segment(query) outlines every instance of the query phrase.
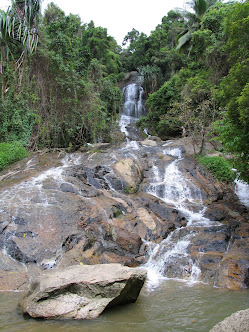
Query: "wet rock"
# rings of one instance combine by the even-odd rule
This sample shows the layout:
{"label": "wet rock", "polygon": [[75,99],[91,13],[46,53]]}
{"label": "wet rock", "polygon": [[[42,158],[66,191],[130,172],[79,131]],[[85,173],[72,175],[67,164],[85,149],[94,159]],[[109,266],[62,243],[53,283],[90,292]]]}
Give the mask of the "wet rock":
{"label": "wet rock", "polygon": [[146,273],[144,270],[128,268],[117,264],[102,264],[93,266],[73,266],[68,268],[46,271],[42,273],[40,277],[31,283],[30,290],[19,303],[21,309],[23,313],[35,318],[64,319],[92,319],[97,317],[106,309],[117,305],[135,302],[145,281]]}
{"label": "wet rock", "polygon": [[79,192],[74,186],[69,183],[62,183],[60,186],[60,190],[63,192],[69,192],[73,193],[77,195]]}
{"label": "wet rock", "polygon": [[210,331],[211,332],[245,332],[249,331],[249,309],[245,309],[247,310],[242,310],[232,314],[232,315],[226,318],[221,322],[215,325]]}
{"label": "wet rock", "polygon": [[43,183],[42,187],[46,190],[54,190],[58,188],[58,183],[57,185],[56,181],[50,179],[46,179]]}
{"label": "wet rock", "polygon": [[125,75],[124,79],[122,79],[119,83],[119,85],[122,89],[125,86],[130,85],[128,84],[136,83],[139,76],[139,73],[136,71],[130,71],[132,72],[125,73]]}
{"label": "wet rock", "polygon": [[146,207],[147,207],[162,219],[167,221],[169,222],[168,227],[172,230],[175,228],[186,226],[187,222],[187,220],[183,215],[183,214],[178,211],[174,208],[167,206],[167,204],[164,204],[158,200],[152,200],[154,201],[147,200],[147,203],[145,200]]}
{"label": "wet rock", "polygon": [[192,257],[197,257],[196,261],[198,261],[201,269],[201,280],[206,283],[216,287],[218,286],[217,277],[217,269],[223,256],[223,254],[219,252],[208,252],[201,254],[195,254],[194,252]]}
{"label": "wet rock", "polygon": [[128,135],[126,137],[132,141],[138,141],[143,139],[143,134],[139,128],[134,127],[134,123],[133,125],[128,125],[126,126],[126,130]]}
{"label": "wet rock", "polygon": [[108,232],[107,235],[107,239],[110,239],[117,244],[123,249],[128,252],[134,254],[138,254],[141,246],[142,245],[142,241],[139,235],[130,232],[120,227],[115,226],[113,227],[109,226]]}
{"label": "wet rock", "polygon": [[93,186],[97,189],[108,188],[108,186],[105,182],[105,181],[102,176],[98,175],[98,174],[101,169],[102,168],[97,167],[97,169],[92,169],[88,167],[83,167],[83,171],[85,172],[85,177],[88,184]]}
{"label": "wet rock", "polygon": [[114,169],[119,175],[127,184],[129,186],[133,188],[136,188],[140,183],[142,179],[142,171],[140,166],[138,162],[135,160],[128,158],[126,159],[122,159],[115,163],[113,167]]}
{"label": "wet rock", "polygon": [[213,221],[221,221],[225,219],[227,214],[224,210],[225,209],[220,209],[213,207],[215,208],[208,208],[205,210],[204,217],[205,217]]}
{"label": "wet rock", "polygon": [[3,251],[0,251],[0,291],[20,290],[24,290],[27,289],[27,284],[29,280],[27,271],[24,265],[16,261],[15,261]]}
{"label": "wet rock", "polygon": [[[48,173],[41,173],[39,178],[29,179],[13,187],[9,182],[1,195],[0,222],[0,247],[9,258],[8,265],[14,267],[8,270],[5,263],[0,261],[0,269],[4,274],[2,281],[11,286],[6,277],[8,273],[25,273],[20,268],[26,268],[30,278],[35,269],[35,276],[40,270],[74,265],[89,264],[119,263],[129,266],[136,266],[143,263],[148,259],[149,249],[146,242],[158,244],[170,234],[175,245],[185,237],[190,241],[186,250],[186,258],[174,257],[165,273],[178,277],[190,278],[193,263],[201,269],[201,280],[216,286],[238,289],[248,287],[248,212],[239,202],[229,188],[219,185],[207,177],[201,167],[191,158],[179,159],[188,149],[187,145],[175,140],[167,149],[162,142],[150,140],[157,146],[141,146],[126,143],[118,148],[108,148],[102,153],[95,151],[66,155],[62,162],[63,167],[53,168],[61,163],[57,155],[56,165],[52,163]],[[188,227],[185,215],[173,204],[166,204],[164,199],[165,189],[165,169],[171,162],[175,162],[188,185],[187,189],[196,200],[192,201],[186,199],[183,203],[186,208],[198,213],[203,207],[202,195],[206,208],[205,217],[219,222],[216,226],[206,227]],[[151,183],[155,181],[155,165],[162,182],[156,197],[147,193],[152,188]],[[44,161],[48,170],[47,155]],[[36,171],[45,168],[39,166]],[[30,176],[36,174],[32,171]]]}
{"label": "wet rock", "polygon": [[237,253],[235,256],[234,253],[229,253],[222,259],[220,264],[219,271],[218,284],[219,286],[234,290],[237,290],[249,287],[249,264],[248,255],[242,256],[241,253]]}
{"label": "wet rock", "polygon": [[[195,161],[193,159],[189,158],[185,158],[180,161],[179,167],[182,172],[186,177],[189,181],[190,187],[191,190],[191,183],[192,183],[200,190],[202,195],[202,199],[206,199],[208,197],[210,200],[215,201],[222,198],[222,189],[216,186],[216,185],[211,178],[206,177],[204,169],[201,165],[197,165]],[[193,187],[192,190],[196,190]]]}
{"label": "wet rock", "polygon": [[218,272],[219,273],[218,280],[218,284],[220,287],[224,287],[235,290],[249,287],[249,255],[248,251],[249,235],[249,223],[244,223],[246,224],[241,224],[233,229],[232,228],[231,239],[229,245],[229,250],[225,254],[221,260]]}
{"label": "wet rock", "polygon": [[142,146],[148,146],[153,147],[157,146],[158,143],[156,143],[158,142],[152,139],[147,139],[145,140],[144,140],[140,142]]}

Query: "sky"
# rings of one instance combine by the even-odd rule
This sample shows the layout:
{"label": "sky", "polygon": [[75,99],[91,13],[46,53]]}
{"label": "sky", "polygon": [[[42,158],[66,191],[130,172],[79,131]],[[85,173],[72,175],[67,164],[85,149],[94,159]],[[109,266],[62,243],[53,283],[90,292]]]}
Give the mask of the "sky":
{"label": "sky", "polygon": [[[70,13],[79,15],[83,23],[88,23],[93,20],[96,26],[101,26],[107,29],[108,34],[115,38],[120,46],[126,34],[134,28],[139,31],[149,35],[151,31],[155,29],[157,25],[161,23],[161,19],[171,10],[175,8],[186,8],[186,0],[156,0],[152,1],[138,0],[126,0],[123,2],[115,0],[53,0],[54,3],[68,15]],[[6,10],[11,3],[11,0],[0,0],[0,9]],[[42,11],[43,13],[48,4],[52,0],[42,0]]]}

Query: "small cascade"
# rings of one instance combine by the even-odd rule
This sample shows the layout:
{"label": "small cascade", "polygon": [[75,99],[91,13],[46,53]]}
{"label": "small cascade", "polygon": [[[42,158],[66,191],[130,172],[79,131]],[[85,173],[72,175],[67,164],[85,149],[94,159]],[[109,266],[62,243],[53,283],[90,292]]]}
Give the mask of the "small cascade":
{"label": "small cascade", "polygon": [[123,90],[123,101],[124,99],[123,110],[122,115],[121,115],[119,124],[121,132],[125,133],[126,137],[130,140],[130,136],[134,136],[134,133],[129,132],[132,131],[136,130],[133,126],[138,119],[143,115],[145,115],[145,107],[143,97],[144,93],[143,88],[139,85],[135,83],[134,83],[127,85]]}
{"label": "small cascade", "polygon": [[61,161],[62,165],[57,167],[53,167],[44,172],[39,175],[21,183],[13,187],[10,191],[8,190],[1,193],[0,197],[0,201],[4,202],[10,206],[19,206],[20,202],[24,204],[30,201],[31,197],[35,197],[37,204],[45,205],[49,204],[46,193],[42,189],[44,182],[49,180],[54,182],[58,188],[63,183],[65,183],[62,174],[66,168],[80,163],[80,157],[76,155],[67,154]]}
{"label": "small cascade", "polygon": [[153,165],[151,171],[151,182],[147,190],[148,193],[160,199],[168,205],[177,209],[188,221],[186,227],[178,228],[174,231],[164,240],[159,244],[147,243],[150,251],[150,256],[148,261],[145,266],[148,270],[148,274],[150,281],[148,285],[153,288],[163,278],[174,278],[183,280],[187,280],[192,283],[200,280],[201,271],[198,265],[198,261],[193,261],[190,254],[191,242],[196,233],[196,227],[208,227],[220,224],[216,221],[211,221],[203,216],[205,210],[200,189],[180,171],[178,164],[183,158],[181,150],[177,148],[172,149],[168,148],[162,152],[166,155],[172,156],[173,160],[166,166],[164,172],[160,171],[159,167]]}
{"label": "small cascade", "polygon": [[247,207],[249,208],[249,184],[241,180],[237,180],[239,179],[235,180],[235,192],[239,198],[242,203],[243,204]]}
{"label": "small cascade", "polygon": [[[18,263],[25,265],[17,253],[17,261],[15,251],[20,250],[11,244],[14,240],[12,239],[20,239],[37,238],[39,233],[53,232],[54,228],[53,219],[47,221],[46,228],[41,224],[37,223],[35,227],[29,229],[29,218],[33,218],[35,215],[39,220],[39,215],[43,217],[51,214],[58,202],[54,196],[54,191],[60,191],[60,186],[66,183],[66,181],[63,177],[63,173],[68,167],[80,164],[80,159],[79,155],[75,155],[67,154],[61,161],[62,166],[53,167],[30,179],[15,185],[11,188],[3,191],[0,194],[0,202],[2,209],[0,209],[0,213],[5,216],[6,220],[9,222],[8,231],[3,236],[4,249],[2,253]],[[52,268],[55,264],[55,259],[49,259],[46,263],[42,263],[43,268]],[[44,244],[43,252],[50,251]],[[37,244],[35,251],[38,247],[41,248],[42,244]],[[25,231],[19,229],[23,226]],[[10,256],[8,250],[12,251]],[[53,190],[46,190],[46,188],[50,189],[53,188]],[[5,248],[5,244],[8,249],[7,251]],[[6,221],[6,227],[8,224]]]}
{"label": "small cascade", "polygon": [[144,116],[145,109],[143,99],[143,88],[137,84],[133,83],[125,87],[123,91],[124,101],[123,115],[133,119],[139,119],[143,114]]}
{"label": "small cascade", "polygon": [[128,141],[125,146],[125,147],[121,149],[126,150],[131,150],[129,149],[134,150],[139,150],[140,148],[140,144],[136,141]]}
{"label": "small cascade", "polygon": [[205,209],[202,202],[201,192],[189,179],[185,178],[179,169],[178,166],[179,161],[183,159],[181,150],[177,148],[172,149],[168,149],[164,150],[164,154],[174,157],[174,159],[165,169],[164,173],[160,174],[159,169],[156,165],[152,165],[152,174],[151,183],[147,191],[149,193],[161,199],[166,203],[175,207],[180,211],[187,217],[189,221],[188,225],[194,224],[203,225],[210,225],[210,221],[202,216]]}

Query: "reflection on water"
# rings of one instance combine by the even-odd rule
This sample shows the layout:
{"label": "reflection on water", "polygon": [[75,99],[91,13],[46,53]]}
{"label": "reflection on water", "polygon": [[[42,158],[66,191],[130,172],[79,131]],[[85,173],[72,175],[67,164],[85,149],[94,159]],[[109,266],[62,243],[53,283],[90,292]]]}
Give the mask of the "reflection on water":
{"label": "reflection on water", "polygon": [[162,282],[159,286],[151,291],[148,287],[144,287],[136,303],[116,308],[106,312],[97,319],[89,321],[50,321],[25,318],[20,313],[17,308],[18,299],[22,296],[21,293],[0,293],[0,331],[55,332],[59,331],[74,332],[78,331],[85,332],[149,332],[153,331],[158,332],[173,331],[171,332],[200,331],[207,332],[217,323],[232,313],[249,307],[249,291],[231,291],[224,289],[212,288],[206,285],[200,284],[192,286],[185,283],[172,280],[167,280]]}

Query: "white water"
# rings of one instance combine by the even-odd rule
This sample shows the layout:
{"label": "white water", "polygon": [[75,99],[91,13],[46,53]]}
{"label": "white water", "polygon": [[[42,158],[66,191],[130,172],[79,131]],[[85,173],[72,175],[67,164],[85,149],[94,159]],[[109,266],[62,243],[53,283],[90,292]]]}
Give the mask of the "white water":
{"label": "white water", "polygon": [[144,92],[142,87],[134,83],[126,86],[123,90],[124,102],[122,115],[121,115],[119,124],[121,132],[124,132],[127,138],[129,134],[127,130],[127,126],[135,123],[141,116],[145,114],[145,109],[143,100],[143,96]]}
{"label": "white water", "polygon": [[141,117],[144,113],[145,109],[144,110],[143,97],[143,88],[137,84],[133,83],[126,86],[123,91],[124,98],[124,102],[123,115],[125,115],[129,117],[137,119]]}
{"label": "white water", "polygon": [[[205,209],[202,200],[201,192],[199,188],[182,174],[178,166],[179,161],[183,159],[181,150],[177,148],[173,149],[168,149],[163,151],[165,155],[170,155],[176,158],[165,168],[164,173],[160,174],[159,169],[156,165],[153,165],[151,183],[147,192],[161,199],[166,203],[175,207],[185,215],[188,219],[188,226],[195,225],[210,226],[212,222],[203,216]],[[211,225],[218,225],[215,220]]]}
{"label": "white water", "polygon": [[[167,277],[186,280],[191,283],[200,281],[201,271],[198,265],[198,261],[194,262],[191,258],[188,249],[191,244],[191,240],[196,235],[190,230],[194,227],[207,227],[220,224],[216,221],[211,221],[203,216],[205,210],[200,189],[189,179],[185,177],[178,167],[179,162],[183,159],[181,150],[177,148],[172,149],[168,148],[162,152],[166,155],[171,155],[174,159],[165,168],[164,173],[155,165],[152,166],[152,170],[151,183],[147,192],[163,201],[170,206],[174,207],[184,215],[188,221],[186,227],[176,229],[173,233],[172,231],[169,236],[159,244],[147,243],[150,249],[150,256],[148,261],[145,266],[147,268],[149,280],[147,287],[154,289],[163,278]],[[181,230],[187,230],[181,235]]]}
{"label": "white water", "polygon": [[[181,235],[181,229],[177,229],[159,244],[144,241],[149,249],[149,259],[145,267],[148,272],[148,278],[147,287],[152,288],[156,287],[161,280],[169,276],[177,279],[180,278],[189,282],[196,282],[200,280],[201,272],[197,262],[193,262],[188,251],[194,233],[190,231],[192,227],[206,227],[220,224],[215,221],[211,221],[204,217],[205,207],[203,203],[200,189],[188,178],[183,175],[178,166],[183,157],[181,149],[168,147],[173,141],[169,141],[162,146],[162,154],[173,157],[172,161],[167,165],[164,170],[153,162],[150,179],[148,179],[150,184],[147,190],[148,193],[158,198],[171,207],[177,209],[187,220],[187,226],[190,230]],[[144,114],[144,110],[142,98],[143,92],[142,88],[135,84],[131,84],[123,89],[124,101],[123,113],[120,120],[120,130],[126,134],[127,142],[125,146],[122,150],[129,152],[130,157],[137,159],[134,149],[138,151],[142,148],[136,141],[132,141],[128,139],[129,135],[128,128],[134,124],[138,118]],[[180,271],[179,273],[175,273],[174,266],[176,263]],[[145,134],[149,135],[146,129]],[[152,155],[152,161],[154,156]]]}
{"label": "white water", "polygon": [[[121,149],[124,150],[139,150],[141,146],[137,141],[130,141],[128,140],[124,148]],[[137,158],[136,155],[135,158]]]}
{"label": "white water", "polygon": [[19,184],[15,185],[11,190],[7,190],[3,191],[0,195],[0,202],[4,205],[14,208],[15,206],[18,207],[20,203],[24,204],[29,202],[31,198],[36,198],[37,204],[46,205],[50,204],[47,197],[46,193],[42,190],[43,182],[49,179],[54,181],[58,187],[65,182],[62,175],[65,169],[73,165],[79,165],[81,156],[73,155],[69,154],[61,160],[62,165],[60,166],[51,168],[43,172],[39,175],[30,179],[31,180],[24,181]]}
{"label": "white water", "polygon": [[235,192],[239,198],[242,203],[247,207],[249,207],[249,184],[241,180],[235,180]]}

